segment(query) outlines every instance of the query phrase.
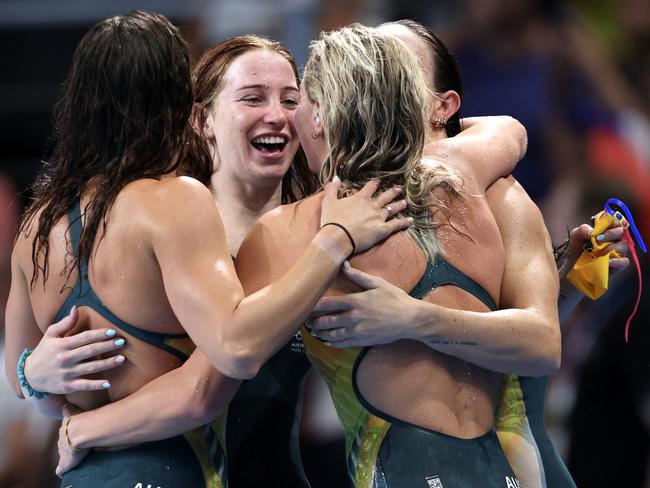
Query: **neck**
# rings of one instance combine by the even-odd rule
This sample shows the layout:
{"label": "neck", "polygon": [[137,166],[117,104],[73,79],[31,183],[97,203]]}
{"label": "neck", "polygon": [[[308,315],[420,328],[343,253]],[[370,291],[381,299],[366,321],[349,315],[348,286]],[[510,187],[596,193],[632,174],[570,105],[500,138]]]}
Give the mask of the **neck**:
{"label": "neck", "polygon": [[426,131],[425,138],[425,145],[432,143],[439,140],[447,138],[447,134],[444,128],[431,127],[429,126]]}
{"label": "neck", "polygon": [[223,171],[218,171],[211,177],[211,190],[223,221],[230,252],[232,256],[236,256],[242,241],[253,225],[265,213],[275,208],[281,204],[281,180],[274,185],[260,187],[228,177]]}

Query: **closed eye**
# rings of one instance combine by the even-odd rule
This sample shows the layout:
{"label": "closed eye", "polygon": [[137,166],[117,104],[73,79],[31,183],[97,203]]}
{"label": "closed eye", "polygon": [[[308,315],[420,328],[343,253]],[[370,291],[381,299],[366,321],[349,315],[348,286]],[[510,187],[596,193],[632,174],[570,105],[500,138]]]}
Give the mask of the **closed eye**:
{"label": "closed eye", "polygon": [[299,105],[299,101],[295,99],[291,98],[292,99],[287,99],[283,100],[283,104],[289,107],[295,108]]}
{"label": "closed eye", "polygon": [[241,101],[248,103],[260,103],[262,102],[262,98],[257,96],[248,96],[242,98]]}

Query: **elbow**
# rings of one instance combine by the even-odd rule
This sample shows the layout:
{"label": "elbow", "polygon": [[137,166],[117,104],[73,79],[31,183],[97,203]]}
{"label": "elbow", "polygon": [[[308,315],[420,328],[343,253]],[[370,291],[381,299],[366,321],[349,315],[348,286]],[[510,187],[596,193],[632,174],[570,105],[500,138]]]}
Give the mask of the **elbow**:
{"label": "elbow", "polygon": [[258,373],[264,362],[264,358],[252,348],[245,346],[228,346],[223,348],[223,353],[219,359],[218,364],[215,363],[215,367],[224,375],[234,379],[243,380],[253,379]]}
{"label": "elbow", "polygon": [[502,132],[509,134],[507,146],[516,159],[518,161],[522,159],[526,153],[528,141],[526,128],[518,120],[510,116],[500,116],[501,125],[500,128]]}
{"label": "elbow", "polygon": [[[11,389],[18,399],[23,399],[25,398],[20,385],[18,378],[17,378],[15,366],[11,367],[9,366],[8,361],[5,370],[5,374]],[[5,362],[7,360],[5,357]]]}
{"label": "elbow", "polygon": [[18,383],[16,381],[14,384],[13,380],[11,383],[10,381],[12,391],[18,399],[25,399],[23,392]]}
{"label": "elbow", "polygon": [[527,150],[528,139],[527,136],[527,132],[524,126],[520,122],[513,118],[512,119],[515,128],[515,132],[517,135],[514,142],[514,149],[520,161],[525,155]]}

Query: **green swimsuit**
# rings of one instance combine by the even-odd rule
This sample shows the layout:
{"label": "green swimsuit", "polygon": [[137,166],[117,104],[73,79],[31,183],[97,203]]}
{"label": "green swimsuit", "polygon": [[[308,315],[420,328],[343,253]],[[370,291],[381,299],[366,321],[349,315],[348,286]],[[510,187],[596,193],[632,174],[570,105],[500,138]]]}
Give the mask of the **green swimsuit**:
{"label": "green swimsuit", "polygon": [[[186,488],[190,487],[225,488],[226,460],[224,450],[224,423],[218,421],[208,425],[166,440],[144,443],[120,450],[92,450],[80,464],[64,475],[61,486],[75,488],[118,488],[142,486],[156,488]],[[186,334],[167,334],[155,333],[138,328],[120,319],[103,304],[93,289],[88,278],[88,264],[86,260],[79,263],[79,271],[77,280],[72,291],[57,314],[55,321],[61,320],[73,305],[89,307],[106,319],[114,326],[137,338],[169,353],[185,361],[195,346]],[[70,239],[73,249],[78,249],[81,234],[83,230],[79,202],[68,212]]]}
{"label": "green swimsuit", "polygon": [[[345,430],[348,474],[354,488],[492,488],[520,488],[493,430],[475,439],[462,439],[437,432],[400,420],[375,408],[364,399],[356,385],[356,375],[359,364],[371,348],[336,349],[325,345],[305,332],[305,339],[308,355],[327,383],[338,414]],[[410,295],[421,300],[436,287],[450,285],[460,287],[478,298],[492,310],[497,309],[493,300],[482,287],[438,256],[435,263],[428,262],[425,273]]]}

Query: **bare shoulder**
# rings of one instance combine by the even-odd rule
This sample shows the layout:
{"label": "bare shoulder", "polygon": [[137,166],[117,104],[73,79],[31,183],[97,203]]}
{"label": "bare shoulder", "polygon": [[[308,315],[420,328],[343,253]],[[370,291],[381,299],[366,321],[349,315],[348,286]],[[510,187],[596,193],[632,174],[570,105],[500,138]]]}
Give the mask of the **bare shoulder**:
{"label": "bare shoulder", "polygon": [[532,259],[533,255],[537,253],[547,266],[555,272],[555,266],[552,253],[552,243],[540,210],[520,184],[511,175],[508,178],[502,178],[488,189],[487,198],[502,237],[507,256],[506,262],[512,262],[515,256],[519,256],[524,261]]}
{"label": "bare shoulder", "polygon": [[242,243],[238,256],[251,253],[251,251],[272,255],[279,261],[294,257],[308,246],[319,227],[322,194],[317,194],[298,202],[280,206],[266,213],[255,223]]}
{"label": "bare shoulder", "polygon": [[122,190],[116,199],[111,218],[128,221],[133,226],[140,227],[144,232],[154,231],[171,227],[186,232],[190,232],[194,226],[198,229],[214,225],[219,218],[214,199],[209,189],[199,181],[189,177],[168,176],[159,180],[151,179],[142,179],[131,183]]}
{"label": "bare shoulder", "polygon": [[124,203],[132,209],[162,214],[172,211],[177,212],[188,212],[204,206],[208,203],[213,204],[214,200],[208,188],[196,179],[189,177],[168,176],[160,179],[142,179],[131,183],[124,188],[118,197],[117,203]]}
{"label": "bare shoulder", "polygon": [[543,217],[539,208],[533,201],[519,182],[513,176],[498,179],[488,190],[486,196],[489,204],[494,214],[500,228],[504,225],[511,223],[521,225],[533,225],[538,228],[541,226],[545,229]]}
{"label": "bare shoulder", "polygon": [[302,254],[309,245],[313,237],[318,231],[318,226],[320,219],[320,195],[315,195],[299,202],[280,206],[268,212],[259,219],[251,229],[240,247],[236,261],[236,270],[246,294],[254,292],[276,280],[289,269],[298,256]]}
{"label": "bare shoulder", "polygon": [[[38,233],[39,223],[42,215],[43,209],[41,208],[34,213],[28,221],[24,222],[20,229],[17,233],[12,251],[12,260],[13,266],[17,266],[27,275],[31,275],[33,269],[32,258],[32,250]],[[64,216],[54,223],[50,230],[48,238],[50,248],[55,247],[61,242],[66,242],[65,237],[67,231],[68,225],[67,217]],[[39,253],[39,260],[43,256]]]}

